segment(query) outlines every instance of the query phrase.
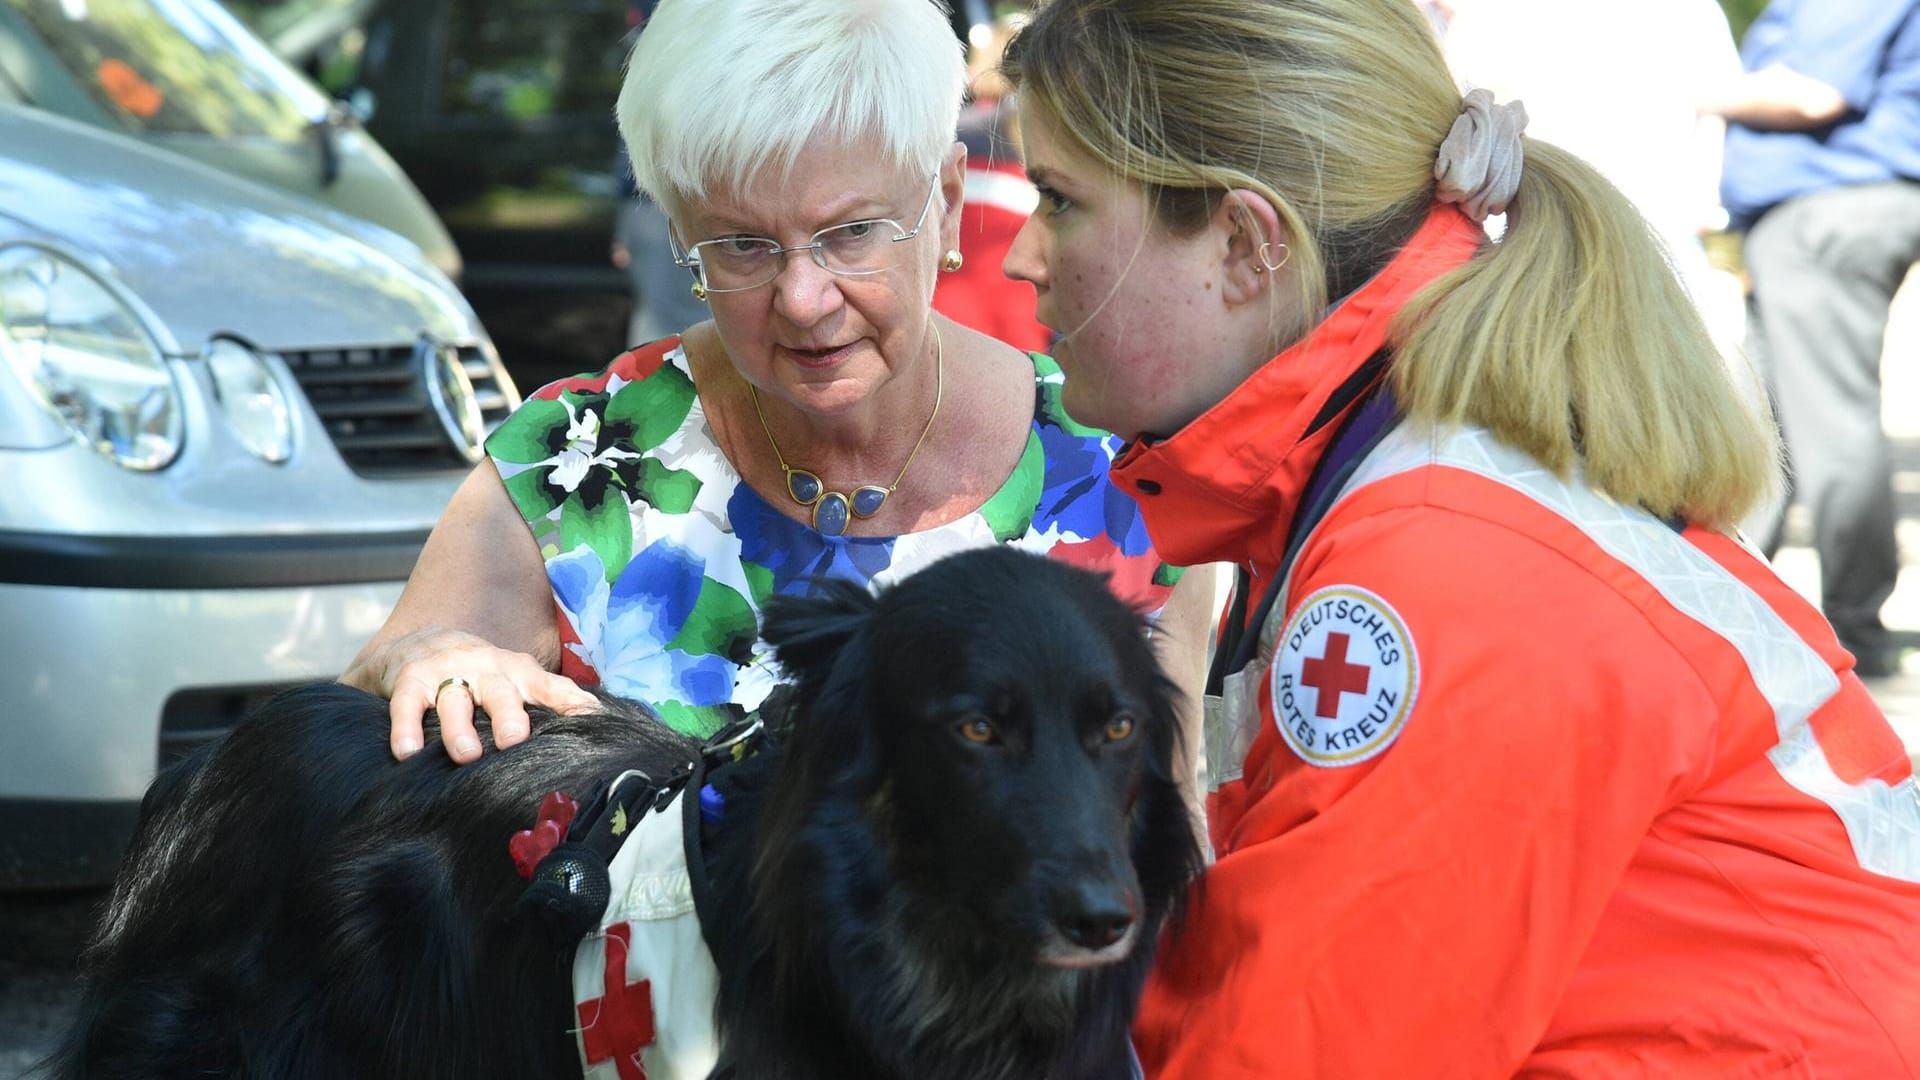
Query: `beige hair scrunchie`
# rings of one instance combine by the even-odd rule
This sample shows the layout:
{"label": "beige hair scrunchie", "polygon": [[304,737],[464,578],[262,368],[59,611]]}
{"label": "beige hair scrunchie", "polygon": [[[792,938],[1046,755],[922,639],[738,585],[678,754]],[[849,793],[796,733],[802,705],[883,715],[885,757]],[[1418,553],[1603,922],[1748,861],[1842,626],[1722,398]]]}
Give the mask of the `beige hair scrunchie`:
{"label": "beige hair scrunchie", "polygon": [[1437,198],[1444,203],[1461,203],[1463,211],[1481,223],[1490,215],[1504,213],[1519,188],[1524,157],[1521,135],[1529,119],[1519,99],[1503,105],[1496,104],[1492,92],[1476,88],[1463,97],[1462,110],[1439,149],[1434,171]]}

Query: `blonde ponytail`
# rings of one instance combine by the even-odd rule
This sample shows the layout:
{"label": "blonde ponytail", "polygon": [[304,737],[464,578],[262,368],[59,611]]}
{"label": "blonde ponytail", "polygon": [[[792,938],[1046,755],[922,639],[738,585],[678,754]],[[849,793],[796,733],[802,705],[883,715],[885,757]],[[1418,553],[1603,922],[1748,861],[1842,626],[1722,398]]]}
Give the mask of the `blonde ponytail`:
{"label": "blonde ponytail", "polygon": [[[1164,225],[1178,233],[1198,226],[1225,192],[1244,187],[1269,199],[1289,232],[1305,310],[1317,311],[1379,270],[1433,206],[1435,156],[1463,105],[1429,27],[1407,0],[1049,0],[1009,46],[1006,72],[1027,110],[1038,110],[1096,161],[1146,190]],[[1773,425],[1737,388],[1640,213],[1590,167],[1551,145],[1527,139],[1525,167],[1503,239],[1418,297],[1397,323],[1394,387],[1416,421],[1478,424],[1562,473],[1581,467],[1589,483],[1619,501],[1716,527],[1730,525],[1772,490],[1778,470]]]}
{"label": "blonde ponytail", "polygon": [[1586,162],[1550,144],[1528,139],[1524,174],[1502,239],[1418,297],[1399,317],[1394,389],[1409,417],[1445,425],[1475,423],[1564,475],[1578,465],[1594,488],[1663,517],[1677,517],[1715,527],[1729,526],[1772,491],[1779,472],[1773,425],[1737,387],[1651,229],[1633,206]]}

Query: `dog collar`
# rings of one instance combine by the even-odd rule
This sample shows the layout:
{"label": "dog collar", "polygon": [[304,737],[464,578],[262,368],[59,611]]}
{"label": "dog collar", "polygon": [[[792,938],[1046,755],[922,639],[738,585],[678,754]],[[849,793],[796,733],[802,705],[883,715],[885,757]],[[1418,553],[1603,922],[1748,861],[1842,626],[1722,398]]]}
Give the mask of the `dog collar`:
{"label": "dog collar", "polygon": [[553,792],[542,798],[535,826],[512,836],[508,848],[530,883],[520,902],[522,908],[536,912],[562,942],[575,942],[600,924],[611,892],[607,869],[635,824],[646,814],[666,811],[690,785],[698,792],[697,802],[703,823],[717,826],[724,816],[725,795],[704,779],[710,771],[753,757],[766,742],[766,726],[757,712],[725,726],[702,745],[699,756],[664,777],[651,777],[635,769],[616,776],[581,807],[567,793]]}

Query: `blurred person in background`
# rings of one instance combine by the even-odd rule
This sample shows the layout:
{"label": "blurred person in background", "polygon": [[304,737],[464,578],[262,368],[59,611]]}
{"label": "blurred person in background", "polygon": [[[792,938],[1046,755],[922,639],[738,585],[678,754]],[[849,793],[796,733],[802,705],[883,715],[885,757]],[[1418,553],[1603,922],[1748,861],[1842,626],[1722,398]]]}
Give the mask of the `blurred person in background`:
{"label": "blurred person in background", "polygon": [[[664,211],[637,187],[625,146],[621,146],[613,172],[622,197],[610,251],[610,261],[627,274],[632,302],[626,341],[629,347],[656,341],[707,318],[704,306],[688,292],[686,271],[677,264],[671,247],[668,218]],[[635,35],[641,30],[657,4],[657,0],[636,0],[628,6],[627,23]]]}
{"label": "blurred person in background", "polygon": [[935,309],[953,320],[1029,352],[1046,352],[1051,336],[1034,316],[1034,294],[1030,285],[1010,279],[1000,269],[1016,234],[1039,201],[1037,191],[1026,177],[1018,152],[1015,104],[997,70],[1007,40],[1023,20],[1007,17],[975,27],[968,51],[969,100],[959,119],[959,136],[968,153],[958,248],[964,263],[942,278],[933,298]]}
{"label": "blurred person in background", "polygon": [[706,319],[707,309],[689,292],[687,272],[677,264],[673,255],[668,216],[635,186],[630,165],[623,147],[616,164],[616,179],[624,194],[616,219],[609,260],[627,274],[632,302],[627,329],[627,345],[636,346],[662,339],[682,328]]}
{"label": "blurred person in background", "polygon": [[[1811,511],[1821,579],[1821,606],[1864,677],[1891,675],[1898,665],[1880,611],[1894,589],[1899,567],[1889,443],[1882,425],[1881,362],[1891,300],[1920,253],[1920,0],[1775,0],[1750,27],[1742,53],[1745,71],[1703,95],[1702,110],[1729,121],[1723,196],[1735,226],[1745,230],[1744,258],[1752,283],[1751,351],[1771,385],[1791,467],[1793,495]],[[1769,552],[1779,545],[1782,516],[1777,510],[1752,523],[1754,535]]]}

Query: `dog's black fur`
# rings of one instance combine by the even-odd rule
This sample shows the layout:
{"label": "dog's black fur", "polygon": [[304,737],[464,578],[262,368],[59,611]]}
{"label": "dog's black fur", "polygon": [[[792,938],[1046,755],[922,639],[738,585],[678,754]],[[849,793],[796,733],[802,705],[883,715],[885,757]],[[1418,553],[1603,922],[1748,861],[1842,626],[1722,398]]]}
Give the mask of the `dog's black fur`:
{"label": "dog's black fur", "polygon": [[[763,632],[798,685],[790,732],[759,758],[731,768],[724,820],[703,832],[712,903],[701,912],[721,976],[722,1061],[714,1076],[740,1080],[1112,1080],[1126,1075],[1126,1033],[1156,938],[1201,865],[1192,824],[1172,774],[1179,732],[1140,620],[1089,574],[996,547],[945,559],[876,599],[855,586],[829,585],[813,598],[770,603]],[[156,782],[87,966],[81,1016],[49,1070],[58,1077],[577,1077],[568,971],[572,958],[515,906],[524,888],[506,852],[509,835],[528,826],[545,791],[584,792],[627,768],[662,771],[696,750],[625,702],[588,717],[536,711],[529,741],[456,768],[434,747],[399,765],[388,759],[386,703],[342,686],[291,691]]]}

